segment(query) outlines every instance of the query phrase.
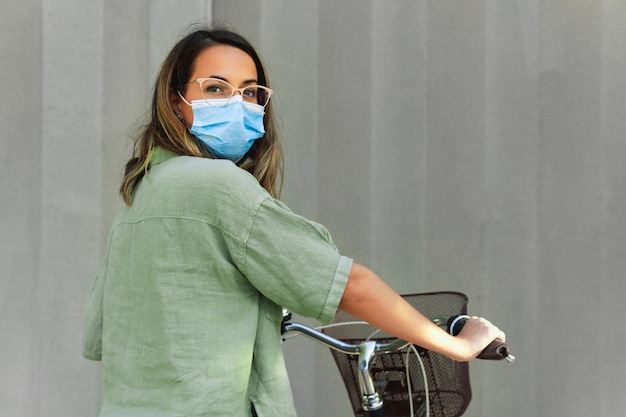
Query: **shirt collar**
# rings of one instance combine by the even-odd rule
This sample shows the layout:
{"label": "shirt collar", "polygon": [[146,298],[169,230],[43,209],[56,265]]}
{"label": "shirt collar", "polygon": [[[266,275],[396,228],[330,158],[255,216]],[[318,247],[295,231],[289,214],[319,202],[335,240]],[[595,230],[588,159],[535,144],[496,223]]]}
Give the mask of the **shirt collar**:
{"label": "shirt collar", "polygon": [[150,161],[149,166],[154,166],[160,164],[160,163],[172,158],[178,156],[178,155],[174,153],[157,146],[154,149],[150,157]]}

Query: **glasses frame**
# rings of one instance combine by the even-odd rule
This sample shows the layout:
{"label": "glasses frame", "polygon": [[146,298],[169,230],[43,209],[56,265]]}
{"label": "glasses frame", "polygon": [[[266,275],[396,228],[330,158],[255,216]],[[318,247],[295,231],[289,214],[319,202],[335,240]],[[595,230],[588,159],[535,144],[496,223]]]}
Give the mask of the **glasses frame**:
{"label": "glasses frame", "polygon": [[[264,108],[268,105],[273,93],[273,90],[265,86],[257,84],[252,84],[237,88],[223,79],[212,77],[208,77],[204,78],[198,78],[180,86],[186,86],[193,83],[197,83],[203,100],[210,106],[215,107],[221,107],[227,105],[237,92],[242,96],[242,100],[247,103],[256,104]],[[205,98],[202,86],[204,82],[211,80],[230,86],[231,94],[223,99],[225,103],[218,106],[212,105],[209,98]],[[257,102],[248,101],[244,97],[243,92],[250,88],[254,88],[264,90],[267,95],[267,99],[264,105],[262,105]],[[187,104],[192,105],[184,97],[184,96],[180,90],[178,92],[181,97]]]}

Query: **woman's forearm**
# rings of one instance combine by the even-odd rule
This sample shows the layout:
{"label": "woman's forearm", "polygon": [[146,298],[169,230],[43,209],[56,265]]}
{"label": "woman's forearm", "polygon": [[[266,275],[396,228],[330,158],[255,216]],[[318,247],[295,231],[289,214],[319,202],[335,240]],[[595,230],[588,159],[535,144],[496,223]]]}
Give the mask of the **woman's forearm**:
{"label": "woman's forearm", "polygon": [[496,338],[504,339],[504,334],[484,319],[475,318],[467,322],[460,334],[456,337],[449,335],[407,302],[372,271],[365,267],[355,263],[350,274],[349,279],[340,304],[339,309],[369,323],[375,327],[395,336],[427,349],[441,353],[455,360],[464,361],[472,359],[488,344]]}

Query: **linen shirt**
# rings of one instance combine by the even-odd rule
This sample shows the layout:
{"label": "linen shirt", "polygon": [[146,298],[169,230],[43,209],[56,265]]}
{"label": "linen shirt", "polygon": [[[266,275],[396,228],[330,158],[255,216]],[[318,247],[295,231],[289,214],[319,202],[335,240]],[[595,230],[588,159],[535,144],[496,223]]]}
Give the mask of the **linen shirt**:
{"label": "linen shirt", "polygon": [[158,148],[153,153],[148,171],[133,194],[132,205],[123,209],[114,222],[108,240],[106,254],[91,288],[86,315],[82,354],[89,359],[102,361],[103,399],[100,417],[250,416],[251,401],[260,417],[296,416],[282,353],[280,331],[282,307],[325,323],[332,321],[344,290],[353,261],[339,254],[326,228],[295,214],[265,191],[253,176],[229,161],[175,155]]}

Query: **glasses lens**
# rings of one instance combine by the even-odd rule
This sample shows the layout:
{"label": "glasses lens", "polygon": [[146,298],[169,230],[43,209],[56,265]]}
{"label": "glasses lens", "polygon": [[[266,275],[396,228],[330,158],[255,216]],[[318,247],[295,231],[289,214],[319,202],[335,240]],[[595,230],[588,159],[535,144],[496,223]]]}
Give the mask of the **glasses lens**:
{"label": "glasses lens", "polygon": [[257,85],[252,85],[235,91],[240,91],[242,96],[243,101],[254,104],[265,106],[269,100],[270,95],[269,90],[265,87]]}
{"label": "glasses lens", "polygon": [[262,106],[266,106],[269,100],[271,95],[270,90],[262,86],[255,86],[255,97],[256,103]]}
{"label": "glasses lens", "polygon": [[202,96],[205,100],[220,99],[224,99],[228,98],[232,96],[232,87],[224,81],[217,79],[207,78],[209,79],[204,79],[200,85]]}

